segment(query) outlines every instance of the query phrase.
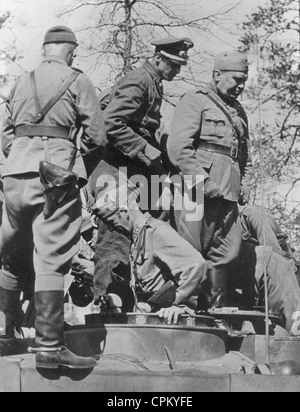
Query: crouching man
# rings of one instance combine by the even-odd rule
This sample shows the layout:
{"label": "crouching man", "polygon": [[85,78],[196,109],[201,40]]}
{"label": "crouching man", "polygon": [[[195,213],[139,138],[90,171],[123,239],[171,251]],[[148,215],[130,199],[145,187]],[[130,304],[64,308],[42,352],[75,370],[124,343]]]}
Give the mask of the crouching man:
{"label": "crouching man", "polygon": [[292,263],[277,253],[270,247],[256,246],[248,242],[243,242],[239,258],[236,263],[236,266],[231,268],[231,274],[238,273],[238,280],[241,284],[244,295],[244,302],[250,309],[254,306],[261,306],[265,305],[264,272],[267,271],[267,288],[269,304],[269,309],[274,313],[279,315],[282,321],[282,325],[288,332],[292,336],[300,336],[299,326],[300,304],[300,290],[297,282]]}
{"label": "crouching man", "polygon": [[[136,310],[147,312],[160,309],[160,316],[168,320],[168,324],[177,323],[178,317],[186,311],[192,297],[198,295],[201,285],[206,280],[206,262],[196,250],[166,223],[155,219],[148,214],[143,214],[140,210],[137,200],[138,192],[133,190],[130,192],[126,184],[117,189],[102,191],[93,208],[95,214],[108,225],[109,230],[116,230],[131,239],[130,261],[131,271],[131,284],[135,298]],[[168,285],[174,283],[174,296],[165,307],[159,307],[155,305],[151,308],[151,297],[158,292],[158,294],[165,289],[170,292]],[[139,302],[138,296],[148,297]]]}

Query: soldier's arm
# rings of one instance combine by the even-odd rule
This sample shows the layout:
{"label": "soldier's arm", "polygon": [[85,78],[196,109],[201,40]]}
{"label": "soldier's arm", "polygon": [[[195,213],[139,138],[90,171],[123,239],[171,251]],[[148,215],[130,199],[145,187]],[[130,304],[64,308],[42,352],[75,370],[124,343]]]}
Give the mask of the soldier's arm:
{"label": "soldier's arm", "polygon": [[11,111],[9,102],[7,102],[5,110],[3,126],[1,140],[2,138],[2,150],[6,158],[7,156],[8,158],[11,149],[12,143],[14,136],[14,128],[12,122],[11,115]]}
{"label": "soldier's arm", "polygon": [[148,94],[147,85],[142,82],[140,78],[134,79],[130,78],[127,80],[120,83],[115,91],[113,99],[107,107],[105,111],[105,122],[108,140],[111,144],[125,155],[131,158],[135,158],[139,152],[144,151],[147,145],[147,141],[141,136],[133,130],[132,125],[136,124],[137,126],[141,124],[148,107]]}
{"label": "soldier's arm", "polygon": [[[253,169],[251,153],[250,148],[250,139],[248,130],[247,129],[247,133],[245,141],[242,146],[241,159],[241,173],[242,177],[241,186],[241,193],[242,197],[241,202],[243,204],[248,204],[250,196],[251,184],[253,176]],[[243,117],[248,129],[248,121],[246,114],[242,108],[242,113]]]}
{"label": "soldier's arm", "polygon": [[102,151],[107,142],[103,113],[100,108],[95,89],[91,81],[82,73],[78,78],[76,85],[77,89],[76,104],[78,112],[78,120],[83,131],[82,137],[83,155],[84,160],[87,166],[92,161],[99,162]]}
{"label": "soldier's arm", "polygon": [[154,254],[158,262],[158,266],[165,268],[172,274],[178,285],[176,292],[176,299],[173,305],[179,305],[186,304],[192,295],[200,293],[199,292],[200,283],[204,281],[206,263],[201,254],[194,249],[189,243],[179,236],[177,232],[168,225],[164,225],[153,229],[152,238],[152,245]]}
{"label": "soldier's arm", "polygon": [[201,101],[197,93],[193,92],[188,92],[179,103],[175,111],[172,122],[170,134],[167,145],[168,154],[172,164],[182,172],[185,176],[202,176],[206,179],[208,175],[199,162],[196,155],[196,146],[200,139],[202,122],[202,106]]}
{"label": "soldier's arm", "polygon": [[259,245],[264,245],[264,242],[266,242],[266,246],[272,247],[275,252],[281,255],[282,251],[277,238],[271,225],[269,219],[271,216],[260,208],[255,206],[247,206],[243,211],[243,215],[248,227],[250,232],[254,238],[258,240]]}
{"label": "soldier's arm", "polygon": [[8,157],[11,149],[12,144],[14,137],[14,126],[12,121],[11,104],[12,99],[16,86],[17,85],[15,85],[12,90],[10,96],[7,100],[5,106],[5,108],[3,118],[3,123],[1,132],[1,136],[2,150],[5,157]]}

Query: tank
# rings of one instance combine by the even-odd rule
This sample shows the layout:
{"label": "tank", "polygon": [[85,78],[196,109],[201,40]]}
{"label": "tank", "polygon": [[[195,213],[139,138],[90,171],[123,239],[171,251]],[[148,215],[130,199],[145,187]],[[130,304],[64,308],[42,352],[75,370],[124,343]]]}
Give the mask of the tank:
{"label": "tank", "polygon": [[94,356],[98,361],[98,366],[92,371],[36,371],[34,355],[28,353],[28,348],[34,345],[34,340],[29,338],[10,341],[0,341],[0,392],[109,392],[113,393],[130,392],[182,392],[186,393],[207,392],[299,392],[300,384],[300,340],[279,334],[274,335],[275,326],[280,323],[278,317],[270,315],[272,324],[268,347],[269,365],[266,364],[267,354],[267,338],[260,334],[245,334],[238,338],[229,338],[227,332],[214,327],[215,319],[225,319],[233,323],[251,322],[255,330],[261,329],[264,322],[264,315],[259,312],[223,311],[205,316],[182,315],[178,325],[168,325],[156,315],[148,315],[132,313],[113,315],[87,315],[85,325],[68,328],[65,334],[67,345],[76,354],[84,356]]}

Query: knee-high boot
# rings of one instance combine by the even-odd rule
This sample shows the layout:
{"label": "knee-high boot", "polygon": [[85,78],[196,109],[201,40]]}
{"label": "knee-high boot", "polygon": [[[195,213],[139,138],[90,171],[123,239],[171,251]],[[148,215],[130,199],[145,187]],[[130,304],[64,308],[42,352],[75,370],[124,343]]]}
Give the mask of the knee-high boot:
{"label": "knee-high boot", "polygon": [[50,369],[57,369],[61,367],[72,369],[92,369],[97,366],[97,362],[92,358],[84,358],[76,355],[66,348],[64,341],[64,292],[58,291],[40,291],[35,294],[36,318],[36,339],[37,349],[33,350],[36,352],[36,364],[37,368]]}
{"label": "knee-high boot", "polygon": [[16,324],[16,320],[18,312],[18,308],[20,301],[20,292],[16,291],[8,290],[0,287],[0,310],[4,315],[4,325],[0,325],[2,326],[0,333],[0,338],[10,339],[15,338],[14,331]]}
{"label": "knee-high boot", "polygon": [[198,310],[206,311],[224,307],[226,306],[227,286],[227,274],[226,270],[210,267],[207,273],[207,282],[205,290],[201,291],[198,302]]}
{"label": "knee-high boot", "polygon": [[[206,311],[221,308],[227,306],[227,270],[213,267],[210,267],[207,274],[207,283],[206,290],[201,292],[199,296],[198,305],[198,310]],[[226,320],[219,320],[215,319],[215,324],[217,328],[227,331],[230,337],[239,337],[243,334],[241,332],[235,331],[230,327]]]}

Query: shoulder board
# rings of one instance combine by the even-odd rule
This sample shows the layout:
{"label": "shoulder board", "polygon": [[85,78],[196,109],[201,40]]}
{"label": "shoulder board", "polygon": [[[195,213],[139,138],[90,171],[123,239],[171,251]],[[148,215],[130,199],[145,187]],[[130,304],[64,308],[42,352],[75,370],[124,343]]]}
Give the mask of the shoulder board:
{"label": "shoulder board", "polygon": [[207,86],[203,85],[200,86],[200,88],[199,86],[196,93],[206,94],[205,95],[209,94],[209,92]]}
{"label": "shoulder board", "polygon": [[73,67],[71,67],[71,69],[82,74],[85,73],[83,71],[77,68]]}

